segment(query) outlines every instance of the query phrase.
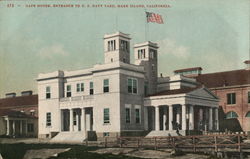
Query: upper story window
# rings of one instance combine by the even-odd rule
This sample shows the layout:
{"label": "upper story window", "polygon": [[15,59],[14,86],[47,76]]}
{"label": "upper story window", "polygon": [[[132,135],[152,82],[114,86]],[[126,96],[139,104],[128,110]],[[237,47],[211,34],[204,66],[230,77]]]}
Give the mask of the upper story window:
{"label": "upper story window", "polygon": [[111,51],[116,50],[116,41],[115,40],[111,40],[109,41],[108,42],[108,51]]}
{"label": "upper story window", "polygon": [[236,93],[230,93],[228,94],[227,95],[227,104],[236,104]]}
{"label": "upper story window", "polygon": [[226,119],[228,119],[237,118],[238,116],[236,112],[231,111],[226,114]]}
{"label": "upper story window", "polygon": [[104,125],[106,123],[110,123],[110,115],[109,108],[104,108],[103,114],[104,120]]}
{"label": "upper story window", "polygon": [[152,49],[150,49],[149,53],[150,51],[150,58],[154,59],[155,58],[157,57],[157,51]]}
{"label": "upper story window", "polygon": [[250,90],[248,93],[248,103],[250,103]]}
{"label": "upper story window", "polygon": [[138,51],[138,59],[142,59],[146,57],[145,53],[145,49],[141,49],[139,50]]}
{"label": "upper story window", "polygon": [[250,111],[248,111],[245,117],[250,117]]}
{"label": "upper story window", "polygon": [[49,112],[47,113],[46,114],[46,126],[51,126],[51,113]]}
{"label": "upper story window", "polygon": [[46,99],[50,99],[51,97],[51,88],[52,87],[48,86],[46,88]]}
{"label": "upper story window", "polygon": [[144,85],[144,96],[147,96],[148,94],[148,82],[145,82]]}
{"label": "upper story window", "polygon": [[89,92],[90,90],[90,95],[93,95],[94,93],[94,83],[92,82],[90,82],[90,87]]}
{"label": "upper story window", "polygon": [[137,93],[137,79],[129,78],[127,82],[128,89],[128,93],[138,94]]}
{"label": "upper story window", "polygon": [[104,92],[109,92],[109,79],[104,79],[103,82],[103,92],[106,93]]}
{"label": "upper story window", "polygon": [[128,52],[129,50],[128,42],[124,40],[121,40],[120,42],[120,46],[121,50],[126,51]]}
{"label": "upper story window", "polygon": [[71,97],[71,85],[67,85],[66,88],[66,97]]}
{"label": "upper story window", "polygon": [[84,83],[77,83],[76,87],[77,85],[77,92],[83,92],[84,90]]}

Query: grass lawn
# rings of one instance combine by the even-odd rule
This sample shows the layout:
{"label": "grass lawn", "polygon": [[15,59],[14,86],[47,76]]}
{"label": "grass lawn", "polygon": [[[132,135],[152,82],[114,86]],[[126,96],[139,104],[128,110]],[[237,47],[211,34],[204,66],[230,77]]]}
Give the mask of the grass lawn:
{"label": "grass lawn", "polygon": [[22,159],[25,154],[27,150],[36,149],[46,149],[65,148],[71,148],[71,150],[62,153],[57,156],[59,157],[52,157],[49,159],[126,159],[140,159],[135,157],[130,157],[122,155],[102,154],[92,153],[87,151],[92,151],[98,149],[97,147],[88,147],[80,145],[57,144],[29,144],[19,143],[17,144],[0,144],[0,152],[3,158],[6,159]]}

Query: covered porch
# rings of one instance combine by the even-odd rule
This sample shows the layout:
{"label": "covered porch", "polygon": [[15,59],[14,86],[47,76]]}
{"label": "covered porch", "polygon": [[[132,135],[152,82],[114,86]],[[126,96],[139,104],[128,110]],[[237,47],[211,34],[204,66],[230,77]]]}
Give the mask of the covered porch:
{"label": "covered porch", "polygon": [[147,130],[152,131],[149,135],[151,136],[182,135],[188,135],[200,133],[204,131],[219,131],[218,116],[218,99],[210,93],[207,89],[203,88],[204,89],[199,89],[188,92],[183,93],[175,92],[174,94],[170,94],[154,96],[149,97],[144,99],[145,108],[147,112],[148,124]]}

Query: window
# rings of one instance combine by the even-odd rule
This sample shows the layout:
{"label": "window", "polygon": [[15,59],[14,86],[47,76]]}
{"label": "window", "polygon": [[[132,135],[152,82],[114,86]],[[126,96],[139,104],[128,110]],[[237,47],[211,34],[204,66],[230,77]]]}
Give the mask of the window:
{"label": "window", "polygon": [[130,108],[125,108],[126,117],[125,120],[126,118],[126,123],[130,123]]}
{"label": "window", "polygon": [[90,82],[90,95],[93,95],[94,93],[94,86],[93,82]]}
{"label": "window", "polygon": [[50,99],[51,97],[51,90],[50,86],[47,86],[46,89],[46,99]]}
{"label": "window", "polygon": [[132,93],[137,94],[137,80],[135,79],[129,78],[127,82],[128,86],[128,93]]}
{"label": "window", "polygon": [[77,92],[83,92],[84,90],[84,83],[77,83]]}
{"label": "window", "polygon": [[248,112],[247,113],[245,117],[250,117],[250,111]]}
{"label": "window", "polygon": [[110,117],[109,112],[109,108],[104,108],[104,124],[109,123],[110,123]]}
{"label": "window", "polygon": [[150,49],[150,58],[152,58],[153,59],[157,57],[157,55],[156,57],[157,53],[156,50]]}
{"label": "window", "polygon": [[228,112],[226,115],[226,119],[238,118],[236,117],[238,117],[237,113],[236,113],[232,111]]}
{"label": "window", "polygon": [[148,83],[146,81],[144,84],[144,96],[147,96],[148,94]]}
{"label": "window", "polygon": [[236,97],[235,93],[231,93],[227,94],[227,104],[236,104]]}
{"label": "window", "polygon": [[103,135],[103,137],[107,137],[110,136],[109,133],[110,132],[104,132]]}
{"label": "window", "polygon": [[129,51],[128,46],[128,42],[123,40],[120,41],[120,46],[121,50],[129,52],[127,51]]}
{"label": "window", "polygon": [[141,49],[139,50],[138,51],[138,59],[142,59],[146,57],[145,54],[145,49]]}
{"label": "window", "polygon": [[104,79],[103,82],[103,92],[106,93],[104,92],[109,92],[109,79]]}
{"label": "window", "polygon": [[28,123],[27,126],[28,132],[34,132],[34,124],[32,123]]}
{"label": "window", "polygon": [[51,113],[49,112],[47,113],[46,114],[46,126],[51,126]]}
{"label": "window", "polygon": [[140,110],[141,109],[137,108],[135,110],[135,119],[136,123],[140,123],[140,119],[141,121],[140,116]]}
{"label": "window", "polygon": [[71,97],[71,85],[67,85],[66,88],[67,93],[66,91],[66,97]]}
{"label": "window", "polygon": [[108,51],[111,51],[116,50],[116,44],[115,40],[110,40],[112,41],[108,41]]}
{"label": "window", "polygon": [[77,116],[76,112],[73,112],[73,125],[77,125],[77,120],[76,116]]}
{"label": "window", "polygon": [[250,103],[250,92],[248,92],[248,103]]}

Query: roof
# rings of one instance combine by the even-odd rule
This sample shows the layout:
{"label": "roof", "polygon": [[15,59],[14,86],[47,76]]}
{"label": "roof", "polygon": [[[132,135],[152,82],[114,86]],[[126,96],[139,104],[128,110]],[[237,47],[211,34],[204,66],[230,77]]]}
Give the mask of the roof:
{"label": "roof", "polygon": [[4,98],[0,99],[0,109],[6,107],[16,107],[23,106],[34,105],[38,105],[38,95],[32,95],[28,96],[20,96],[16,97]]}
{"label": "roof", "polygon": [[202,70],[202,68],[200,67],[195,67],[191,68],[188,68],[176,70],[173,72],[176,73],[188,71],[198,70]]}
{"label": "roof", "polygon": [[19,118],[37,118],[37,117],[23,113],[23,112],[11,110],[5,109],[1,110],[0,111],[0,116],[5,116]]}
{"label": "roof", "polygon": [[206,87],[211,88],[221,87],[226,86],[230,86],[243,85],[250,84],[250,70],[240,69],[242,70],[236,70],[224,72],[210,73],[206,74],[202,74],[198,76],[194,77],[197,81],[198,82],[205,85]]}
{"label": "roof", "polygon": [[149,95],[149,97],[154,96],[170,95],[181,94],[183,94],[191,92],[201,87],[200,85],[199,87],[189,88],[191,87],[186,87],[181,89],[169,90],[163,91],[155,94]]}

